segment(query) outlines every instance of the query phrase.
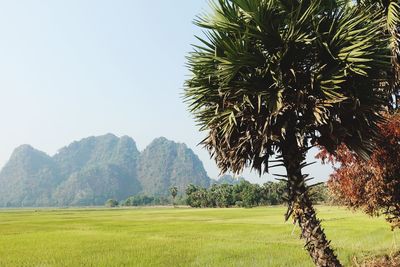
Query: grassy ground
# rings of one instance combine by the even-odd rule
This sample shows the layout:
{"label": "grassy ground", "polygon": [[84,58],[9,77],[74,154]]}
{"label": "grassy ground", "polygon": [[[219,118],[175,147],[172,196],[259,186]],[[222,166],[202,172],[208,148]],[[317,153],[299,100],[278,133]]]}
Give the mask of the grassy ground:
{"label": "grassy ground", "polygon": [[[271,207],[248,209],[120,209],[34,210],[18,211],[6,210],[0,211],[0,266],[222,266],[313,266],[304,248],[302,241],[298,239],[299,228],[292,235],[293,225],[283,222],[284,207]],[[372,219],[359,213],[352,213],[342,208],[318,207],[319,214],[327,233],[344,264],[349,265],[354,256],[361,257],[386,253],[392,249],[393,235],[386,223],[380,219]]]}

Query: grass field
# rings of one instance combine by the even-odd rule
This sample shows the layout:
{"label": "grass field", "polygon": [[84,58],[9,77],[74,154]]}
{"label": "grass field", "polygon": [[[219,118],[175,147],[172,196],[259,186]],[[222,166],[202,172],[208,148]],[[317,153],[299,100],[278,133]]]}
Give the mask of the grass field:
{"label": "grass field", "polygon": [[[303,242],[298,239],[299,228],[292,235],[293,225],[283,221],[284,207],[271,207],[248,209],[172,209],[164,208],[130,209],[95,209],[21,210],[0,210],[0,266],[222,266],[313,266],[303,246]],[[383,219],[372,219],[360,213],[353,213],[342,208],[324,207],[320,206],[318,210],[327,234],[344,264],[349,265],[355,255],[359,258],[385,253],[391,250],[393,242],[393,234]]]}

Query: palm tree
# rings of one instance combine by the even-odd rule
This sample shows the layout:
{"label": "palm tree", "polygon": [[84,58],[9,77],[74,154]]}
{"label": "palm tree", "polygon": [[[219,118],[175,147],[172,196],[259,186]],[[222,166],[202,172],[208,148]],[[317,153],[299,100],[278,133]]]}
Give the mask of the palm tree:
{"label": "palm tree", "polygon": [[169,188],[169,190],[173,199],[173,204],[175,207],[175,199],[177,195],[178,191],[178,188],[175,186],[173,186]]}
{"label": "palm tree", "polygon": [[213,13],[199,16],[195,23],[205,30],[205,38],[198,38],[202,45],[194,45],[194,51],[188,55],[188,66],[192,74],[185,87],[185,99],[201,128],[207,135],[202,143],[214,158],[222,172],[231,171],[239,174],[245,167],[251,167],[261,175],[274,166],[283,165],[287,173],[279,177],[287,183],[287,208],[286,220],[291,219],[301,227],[301,237],[305,239],[305,246],[316,266],[341,266],[325,235],[312,204],[307,183],[311,179],[301,171],[306,166],[305,157],[307,150],[316,145],[322,146],[332,153],[340,143],[344,143],[353,151],[366,159],[374,145],[374,141],[379,137],[376,125],[384,120],[379,113],[384,109],[394,76],[392,68],[390,43],[392,36],[387,26],[385,9],[367,1],[313,0],[219,0],[212,4]]}

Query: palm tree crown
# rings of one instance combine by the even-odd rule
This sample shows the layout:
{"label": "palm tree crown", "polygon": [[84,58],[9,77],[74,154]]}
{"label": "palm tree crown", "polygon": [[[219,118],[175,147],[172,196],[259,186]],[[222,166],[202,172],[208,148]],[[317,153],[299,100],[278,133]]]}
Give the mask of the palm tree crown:
{"label": "palm tree crown", "polygon": [[282,147],[289,135],[294,136],[301,147],[317,143],[332,151],[341,141],[360,154],[364,156],[372,144],[371,140],[376,136],[376,125],[381,119],[380,113],[386,100],[391,73],[391,62],[389,42],[390,36],[385,29],[386,21],[382,9],[351,4],[347,1],[287,0],[220,0],[213,5],[214,14],[200,16],[195,23],[206,30],[204,39],[200,38],[201,44],[188,56],[188,65],[194,76],[186,82],[185,97],[199,124],[208,134],[203,143],[213,155],[222,171],[240,172],[249,165],[261,173],[268,170],[268,158],[275,153],[281,153]]}

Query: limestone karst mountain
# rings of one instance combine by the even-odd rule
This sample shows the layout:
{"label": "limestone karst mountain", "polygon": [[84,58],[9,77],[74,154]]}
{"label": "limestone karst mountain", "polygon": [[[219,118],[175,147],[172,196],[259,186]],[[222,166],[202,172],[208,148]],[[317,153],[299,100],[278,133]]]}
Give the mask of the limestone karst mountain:
{"label": "limestone karst mountain", "polygon": [[129,196],[141,193],[152,195],[169,195],[168,190],[171,185],[177,186],[183,192],[187,185],[191,183],[203,186],[208,186],[210,181],[199,158],[184,144],[176,143],[163,138],[155,139],[141,154],[137,149],[135,141],[127,136],[120,137],[110,134],[86,138],[75,142],[59,150],[57,154],[52,157],[27,145],[18,147],[0,173],[0,207],[58,206],[81,205],[102,205],[108,198],[124,199]]}

